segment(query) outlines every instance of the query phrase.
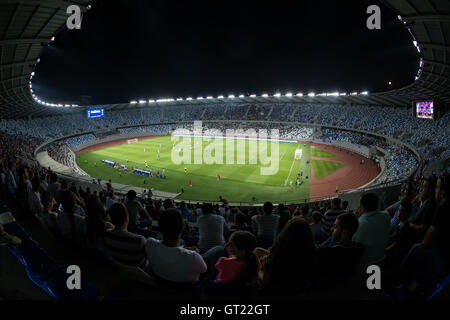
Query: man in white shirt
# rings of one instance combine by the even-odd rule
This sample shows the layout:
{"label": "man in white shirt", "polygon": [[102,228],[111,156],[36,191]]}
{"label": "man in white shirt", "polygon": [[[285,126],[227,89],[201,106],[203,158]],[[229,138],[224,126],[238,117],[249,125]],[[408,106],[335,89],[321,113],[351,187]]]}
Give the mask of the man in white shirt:
{"label": "man in white shirt", "polygon": [[196,251],[183,248],[179,244],[183,229],[183,219],[180,212],[176,209],[170,208],[162,212],[158,220],[159,230],[162,235],[163,240],[157,240],[153,238],[148,238],[145,249],[149,265],[154,275],[164,280],[175,282],[195,282],[199,280],[200,274],[207,271],[207,267],[202,257]]}
{"label": "man in white shirt", "polygon": [[360,243],[364,246],[364,250],[361,263],[363,267],[381,260],[384,256],[386,247],[388,246],[389,234],[391,227],[389,214],[385,211],[378,211],[378,195],[373,193],[369,193],[362,196],[360,202],[360,206],[355,213],[359,218],[359,226],[356,232],[353,236],[353,241]]}

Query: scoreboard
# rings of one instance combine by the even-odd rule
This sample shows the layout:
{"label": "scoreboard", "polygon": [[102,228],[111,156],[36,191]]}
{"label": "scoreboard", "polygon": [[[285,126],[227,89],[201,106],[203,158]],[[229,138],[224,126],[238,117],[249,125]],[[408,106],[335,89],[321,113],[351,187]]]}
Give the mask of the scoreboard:
{"label": "scoreboard", "polygon": [[434,101],[421,101],[419,102],[415,102],[415,106],[414,110],[416,118],[427,119],[435,119]]}
{"label": "scoreboard", "polygon": [[87,119],[94,118],[104,117],[105,113],[103,108],[101,109],[93,109],[87,110]]}

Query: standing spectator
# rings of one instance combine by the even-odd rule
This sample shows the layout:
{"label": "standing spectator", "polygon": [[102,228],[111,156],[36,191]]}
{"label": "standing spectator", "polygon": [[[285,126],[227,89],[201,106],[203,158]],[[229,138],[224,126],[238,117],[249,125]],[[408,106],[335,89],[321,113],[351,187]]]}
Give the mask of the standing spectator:
{"label": "standing spectator", "polygon": [[213,214],[213,206],[209,203],[204,203],[202,210],[202,215],[197,218],[197,224],[199,231],[199,246],[201,251],[204,252],[210,249],[215,246],[225,246],[226,242],[225,237],[229,232],[225,219],[219,215]]}
{"label": "standing spectator", "polygon": [[361,243],[364,247],[364,252],[361,261],[363,266],[380,261],[384,256],[389,239],[390,225],[390,218],[388,213],[384,211],[378,211],[378,195],[374,193],[367,193],[361,197],[359,207],[355,213],[359,218],[359,226],[353,237],[353,242]]}
{"label": "standing spectator", "polygon": [[149,262],[149,266],[154,274],[161,279],[174,282],[194,282],[199,280],[200,274],[207,271],[207,267],[202,257],[196,251],[186,249],[180,246],[180,241],[183,230],[183,219],[179,211],[172,208],[169,208],[161,213],[158,222],[160,231],[163,239],[159,240],[152,238],[147,239],[145,250]]}
{"label": "standing spectator", "polygon": [[50,176],[50,183],[48,187],[48,191],[54,196],[56,200],[56,195],[58,194],[61,187],[61,184],[57,181],[57,177],[55,173],[52,173]]}
{"label": "standing spectator", "polygon": [[263,207],[264,211],[264,215],[256,215],[252,217],[252,225],[254,230],[257,235],[258,241],[258,246],[265,248],[271,247],[277,233],[280,217],[279,215],[273,214],[273,204],[270,202],[265,202]]}

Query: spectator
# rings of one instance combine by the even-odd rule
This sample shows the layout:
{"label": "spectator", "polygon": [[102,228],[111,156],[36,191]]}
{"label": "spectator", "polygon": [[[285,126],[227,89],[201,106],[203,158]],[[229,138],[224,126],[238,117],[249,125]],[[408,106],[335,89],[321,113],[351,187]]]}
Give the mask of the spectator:
{"label": "spectator", "polygon": [[271,246],[274,240],[277,233],[279,224],[280,216],[272,213],[273,209],[273,204],[270,202],[265,202],[263,207],[264,211],[264,215],[256,215],[252,217],[252,223],[255,234],[257,234],[258,242],[258,246],[262,247],[267,248]]}
{"label": "spectator", "polygon": [[201,251],[205,252],[213,247],[218,246],[225,246],[226,242],[225,238],[229,231],[224,218],[219,215],[213,214],[213,206],[209,203],[204,203],[202,209],[202,215],[197,218],[197,224],[199,231],[199,246]]}
{"label": "spectator", "polygon": [[312,214],[313,223],[310,224],[311,230],[315,239],[319,239],[321,235],[322,224],[321,222],[323,218],[323,215],[318,211],[314,211]]}
{"label": "spectator", "polygon": [[[145,228],[152,225],[152,221],[147,212],[143,207],[141,203],[136,199],[137,194],[134,190],[130,190],[127,194],[125,204],[127,208],[129,219],[128,230],[132,232],[136,232],[139,228]],[[143,217],[143,219],[139,219],[139,216]]]}
{"label": "spectator", "polygon": [[322,221],[322,225],[321,234],[318,240],[321,241],[328,239],[331,236],[332,230],[333,225],[335,220],[338,215],[345,212],[345,211],[341,210],[341,200],[338,198],[334,198],[331,205],[331,209],[327,210],[323,216]]}
{"label": "spectator", "polygon": [[50,176],[50,183],[48,187],[48,191],[53,195],[54,198],[58,194],[61,187],[61,184],[58,182],[57,177],[55,173],[52,173]]}
{"label": "spectator", "polygon": [[58,230],[62,236],[68,240],[79,244],[83,243],[86,232],[86,227],[84,217],[79,215],[75,214],[76,206],[76,198],[74,194],[70,191],[67,190],[61,193],[61,203],[63,208],[62,212],[58,214],[57,219]]}
{"label": "spectator", "polygon": [[247,231],[252,232],[252,231],[251,227],[247,225],[247,218],[244,214],[240,213],[235,215],[234,223],[235,227],[235,231]]}
{"label": "spectator", "polygon": [[189,212],[188,208],[186,208],[186,205],[184,201],[182,201],[179,208],[178,209],[181,213],[184,220],[187,220]]}
{"label": "spectator", "polygon": [[243,285],[256,285],[257,277],[259,270],[259,261],[253,252],[256,247],[256,239],[254,235],[247,231],[235,231],[230,238],[226,246],[226,249],[229,257],[220,257],[214,267],[219,271],[215,281],[218,283],[227,284],[229,283]]}
{"label": "spectator", "polygon": [[403,200],[400,205],[399,210],[399,224],[395,230],[391,244],[386,248],[386,253],[388,260],[388,265],[399,263],[412,246],[418,237],[418,232],[411,225],[408,219],[411,212],[411,203],[407,201]]}
{"label": "spectator", "polygon": [[291,214],[290,211],[285,208],[284,204],[281,204],[281,202],[278,206],[278,210],[277,212],[280,217],[279,219],[278,232],[279,234],[284,227],[291,218]]}
{"label": "spectator", "polygon": [[51,232],[56,233],[58,232],[57,219],[58,214],[52,211],[53,208],[56,203],[52,194],[48,191],[43,190],[41,193],[41,200],[43,208],[43,209],[40,214],[39,217],[43,223]]}
{"label": "spectator", "polygon": [[104,245],[106,253],[115,260],[122,264],[144,268],[146,263],[145,246],[146,240],[143,236],[132,233],[128,231],[129,216],[125,205],[121,203],[114,203],[110,209],[109,214],[111,222],[114,227],[113,229],[108,229],[104,234]]}
{"label": "spectator", "polygon": [[[398,216],[398,211],[401,201],[405,200],[410,202],[412,201],[414,197],[414,193],[413,188],[411,184],[407,184],[403,186],[402,194],[400,200],[386,209],[386,210],[391,216],[391,224],[392,228],[394,228],[398,225],[399,221]],[[414,203],[412,206],[412,211],[410,217],[416,217],[417,210],[419,209],[417,207]]]}
{"label": "spectator", "polygon": [[417,214],[411,227],[417,230],[422,237],[426,234],[430,225],[431,225],[436,207],[436,202],[434,198],[435,194],[436,183],[436,179],[434,177],[430,177],[424,179],[422,183],[422,187],[419,195],[416,197],[415,202],[417,202],[419,207],[417,213]]}
{"label": "spectator", "polygon": [[33,215],[37,216],[42,212],[43,208],[39,191],[41,185],[39,177],[37,175],[33,177],[32,184],[32,188],[28,194],[28,205],[29,209]]}
{"label": "spectator", "polygon": [[313,236],[308,224],[304,219],[298,217],[291,219],[275,240],[273,246],[268,250],[261,248],[255,248],[255,255],[262,260],[262,270],[259,277],[264,295],[288,295],[302,292],[307,287],[309,282],[315,278],[314,274],[316,267],[316,249]]}
{"label": "spectator", "polygon": [[159,240],[152,238],[147,239],[146,248],[146,253],[150,267],[155,276],[164,280],[175,282],[194,282],[199,280],[200,274],[206,272],[207,268],[205,263],[201,256],[194,250],[189,250],[179,246],[181,236],[183,229],[183,219],[179,211],[174,209],[167,209],[161,213],[158,222],[160,231],[162,235],[163,239]]}
{"label": "spectator", "polygon": [[332,233],[333,243],[331,247],[318,248],[318,264],[321,281],[324,286],[332,285],[338,283],[338,282],[342,284],[355,272],[364,249],[362,245],[351,240],[357,230],[359,224],[358,219],[353,213],[342,213],[336,217]]}
{"label": "spectator", "polygon": [[407,279],[414,274],[420,273],[430,278],[441,278],[447,275],[450,270],[450,214],[450,176],[446,171],[437,181],[435,192],[435,197],[437,205],[434,217],[431,225],[428,230],[424,240],[420,243],[413,246],[402,264],[401,271],[402,277]]}
{"label": "spectator", "polygon": [[390,226],[390,222],[389,214],[384,211],[377,211],[378,205],[378,195],[374,193],[367,193],[361,197],[360,204],[355,213],[359,218],[359,226],[353,237],[353,241],[362,244],[364,248],[364,252],[361,261],[362,266],[377,262],[383,258],[385,253],[389,238]]}
{"label": "spectator", "polygon": [[108,229],[114,228],[114,225],[111,224],[109,220],[109,216],[107,215],[104,207],[97,195],[91,195],[87,200],[86,204],[87,236],[88,244],[95,248],[103,252],[103,240],[104,232]]}

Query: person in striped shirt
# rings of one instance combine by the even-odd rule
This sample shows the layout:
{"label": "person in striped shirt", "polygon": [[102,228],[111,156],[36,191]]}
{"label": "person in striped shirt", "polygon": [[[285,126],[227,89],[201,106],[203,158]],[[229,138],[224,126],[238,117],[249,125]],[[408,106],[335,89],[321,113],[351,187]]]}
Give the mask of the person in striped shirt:
{"label": "person in striped shirt", "polygon": [[142,236],[127,231],[129,219],[128,216],[128,212],[125,206],[121,203],[114,203],[110,208],[109,213],[111,222],[116,228],[107,230],[104,235],[104,244],[106,253],[115,260],[122,264],[144,268],[146,263],[145,247],[146,239]]}
{"label": "person in striped shirt", "polygon": [[334,198],[332,201],[331,209],[327,210],[324,215],[322,219],[322,225],[321,234],[318,240],[319,241],[323,241],[328,239],[331,235],[333,226],[337,216],[340,214],[345,212],[345,211],[341,209],[341,200],[338,198]]}

